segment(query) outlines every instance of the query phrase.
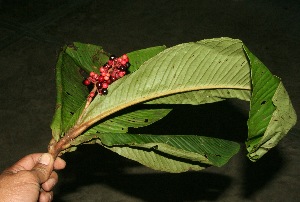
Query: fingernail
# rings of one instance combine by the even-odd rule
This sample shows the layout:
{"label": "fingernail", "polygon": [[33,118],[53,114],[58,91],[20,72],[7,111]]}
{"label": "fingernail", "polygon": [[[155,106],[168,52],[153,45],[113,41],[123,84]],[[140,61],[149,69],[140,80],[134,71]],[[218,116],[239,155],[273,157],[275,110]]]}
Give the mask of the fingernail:
{"label": "fingernail", "polygon": [[49,193],[49,201],[52,201],[52,194]]}
{"label": "fingernail", "polygon": [[54,187],[57,181],[53,178],[51,178],[47,181],[49,181],[48,184],[49,182],[52,186],[53,187]]}
{"label": "fingernail", "polygon": [[51,158],[49,154],[45,153],[40,157],[39,162],[40,163],[45,165],[49,165]]}

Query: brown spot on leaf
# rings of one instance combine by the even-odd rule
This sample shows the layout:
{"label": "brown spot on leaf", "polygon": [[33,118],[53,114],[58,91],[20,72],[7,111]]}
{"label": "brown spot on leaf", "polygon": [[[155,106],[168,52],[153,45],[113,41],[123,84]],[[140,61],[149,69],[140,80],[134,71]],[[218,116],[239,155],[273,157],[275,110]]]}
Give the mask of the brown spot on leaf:
{"label": "brown spot on leaf", "polygon": [[68,45],[68,47],[76,51],[78,50],[78,47],[75,46],[73,42],[72,44]]}
{"label": "brown spot on leaf", "polygon": [[55,108],[56,110],[60,108],[61,108],[61,104],[57,104]]}

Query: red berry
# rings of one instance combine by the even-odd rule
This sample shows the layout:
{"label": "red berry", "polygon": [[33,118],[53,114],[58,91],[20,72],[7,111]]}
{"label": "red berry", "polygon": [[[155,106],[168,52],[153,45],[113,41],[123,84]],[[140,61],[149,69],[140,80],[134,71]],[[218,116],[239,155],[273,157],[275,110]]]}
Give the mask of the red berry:
{"label": "red berry", "polygon": [[122,77],[127,73],[124,71],[120,71],[118,75],[121,77]]}
{"label": "red berry", "polygon": [[89,96],[93,98],[95,96],[95,92],[90,92]]}
{"label": "red berry", "polygon": [[99,76],[98,81],[102,83],[104,81],[104,77],[103,76]]}
{"label": "red berry", "polygon": [[105,72],[105,68],[104,67],[100,67],[100,69],[99,69],[101,73],[104,72]]}
{"label": "red berry", "polygon": [[90,77],[94,77],[95,73],[96,72],[90,72]]}
{"label": "red berry", "polygon": [[111,66],[115,63],[114,62],[113,60],[109,60],[108,63],[109,66]]}
{"label": "red berry", "polygon": [[127,55],[125,53],[124,56],[123,54],[121,58],[127,62],[129,61],[129,59]]}
{"label": "red berry", "polygon": [[117,80],[115,76],[111,76],[110,78],[111,82],[113,82]]}
{"label": "red berry", "polygon": [[124,65],[128,62],[126,60],[122,60],[121,63],[123,65]]}
{"label": "red berry", "polygon": [[98,80],[99,75],[97,74],[95,74],[93,78],[96,80]]}
{"label": "red berry", "polygon": [[102,88],[108,88],[108,83],[102,83]]}
{"label": "red berry", "polygon": [[85,79],[83,83],[85,83],[83,84],[87,86],[90,85],[90,81],[87,79],[86,80]]}
{"label": "red berry", "polygon": [[109,76],[105,76],[104,79],[104,80],[108,81],[106,80],[109,80]]}

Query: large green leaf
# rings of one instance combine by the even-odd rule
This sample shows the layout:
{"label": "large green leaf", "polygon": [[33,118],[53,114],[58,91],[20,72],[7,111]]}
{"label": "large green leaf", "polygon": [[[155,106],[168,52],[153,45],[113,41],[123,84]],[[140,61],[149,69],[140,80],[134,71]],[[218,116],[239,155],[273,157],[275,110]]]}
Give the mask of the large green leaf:
{"label": "large green leaf", "polygon": [[221,166],[225,164],[232,156],[238,152],[240,146],[237,143],[219,139],[189,135],[148,135],[144,134],[140,135],[124,134],[119,135],[115,134],[99,134],[99,136],[101,143],[111,150],[116,152],[121,155],[139,162],[152,168],[170,172],[183,172],[189,170],[199,170],[211,165]]}
{"label": "large green leaf", "polygon": [[169,155],[175,157],[186,159],[192,161],[197,161],[204,164],[220,166],[224,165],[228,160],[231,156],[238,152],[239,148],[239,144],[230,141],[218,139],[208,137],[189,135],[151,135],[141,134],[143,135],[123,134],[119,135],[113,134],[107,134],[99,134],[99,137],[103,145],[110,147],[127,145],[132,147],[136,147],[148,149],[152,149],[155,151],[164,153]]}
{"label": "large green leaf", "polygon": [[[142,64],[140,68],[133,73],[116,82],[115,86],[111,86],[109,95],[96,97],[91,104],[83,116],[83,120],[82,124],[105,124],[102,120],[118,111],[138,103],[157,104],[201,104],[220,101],[226,98],[237,98],[249,100],[251,87],[250,78],[250,69],[242,47],[242,41],[223,38],[219,40],[216,39],[184,44],[168,49],[153,57]],[[200,167],[183,161],[179,166],[175,150],[180,154],[182,149],[190,155],[189,150],[176,148],[170,153],[164,153],[169,156],[168,160],[159,153],[138,148],[132,149],[130,145],[121,147],[107,147],[114,151],[122,151],[122,155],[128,158],[136,160],[155,169],[172,171],[177,172],[189,169],[200,170],[198,169],[212,165],[220,166],[218,162],[203,160],[200,154],[196,153],[199,157],[197,164],[201,164]],[[150,156],[168,162],[166,165],[154,164],[149,161]],[[229,160],[229,156],[220,154],[219,161],[224,163]],[[212,138],[210,143],[215,141],[215,145],[221,145],[222,140]],[[77,144],[81,141],[85,141],[90,138],[82,137],[73,144]],[[115,132],[114,137],[125,138],[125,134],[119,134]],[[103,131],[99,130],[95,135],[106,134],[105,128]],[[180,140],[188,139],[190,136],[183,136]],[[216,151],[212,149],[207,152],[212,154]],[[85,134],[88,137],[90,132],[93,133],[92,129]],[[187,156],[184,156],[187,162],[191,160]],[[169,136],[171,140],[177,136]],[[235,152],[230,152],[231,157]],[[152,142],[152,144],[158,144],[158,142]],[[233,143],[232,148],[236,149]],[[169,169],[165,168],[168,164]]]}
{"label": "large green leaf", "polygon": [[[184,172],[190,170],[201,170],[209,166],[214,165],[219,167],[227,163],[232,156],[238,152],[239,148],[239,144],[231,141],[200,136],[190,135],[160,135],[138,134],[127,134],[105,133],[98,133],[96,134],[87,134],[78,138],[83,142],[88,142],[97,139],[96,142],[104,146],[108,149],[117,153],[120,155],[136,161],[151,168],[163,171],[172,172]],[[73,142],[72,145],[77,146],[79,142]]]}
{"label": "large green leaf", "polygon": [[[82,135],[74,139],[71,143],[73,147],[92,140],[121,155],[137,161],[154,169],[164,170],[170,172],[182,172],[188,170],[198,170],[211,165],[221,166],[228,161],[231,156],[237,152],[237,144],[232,142],[215,138],[208,138],[197,136],[176,136],[172,135],[166,136],[136,135],[126,134],[128,127],[140,127],[148,125],[160,119],[168,114],[169,108],[161,109],[151,108],[160,104],[202,104],[220,101],[230,98],[237,98],[251,102],[248,125],[249,131],[247,143],[247,148],[249,152],[249,158],[254,161],[258,159],[269,149],[275,146],[295,123],[296,116],[287,94],[282,84],[277,77],[273,76],[265,66],[246,48],[240,40],[225,38],[203,40],[198,42],[181,44],[167,49],[163,46],[128,53],[132,65],[130,71],[132,73],[113,83],[109,88],[109,94],[105,96],[97,96],[83,113],[81,119],[77,120],[82,111],[84,104],[84,100],[79,100],[80,96],[68,100],[58,96],[58,103],[63,105],[63,101],[74,108],[75,113],[72,117],[68,116],[70,106],[64,115],[62,110],[58,108],[52,125],[54,133],[63,136],[66,131],[76,123],[76,130],[82,131]],[[93,45],[94,51],[84,51],[88,46],[81,44],[84,54],[77,48],[68,48],[61,56],[58,62],[58,83],[63,83],[62,79],[67,76],[61,67],[75,68],[77,72],[80,67],[86,71],[94,71],[90,69],[94,63],[93,58],[97,49]],[[68,65],[64,66],[64,57],[70,61]],[[142,109],[133,110],[136,104]],[[97,52],[106,55],[104,51]],[[81,93],[86,96],[88,92]],[[203,144],[198,144],[200,139]],[[71,83],[76,82],[74,78]]]}
{"label": "large green leaf", "polygon": [[257,58],[245,47],[245,51],[249,59],[251,67],[251,75],[253,88],[252,92],[252,96],[250,104],[250,110],[248,122],[248,139],[246,143],[248,152],[249,152],[248,156],[250,160],[255,161],[265,154],[270,149],[277,145],[280,139],[282,139],[296,122],[296,114],[291,103],[288,95],[279,78],[271,74],[271,73],[259,59]]}

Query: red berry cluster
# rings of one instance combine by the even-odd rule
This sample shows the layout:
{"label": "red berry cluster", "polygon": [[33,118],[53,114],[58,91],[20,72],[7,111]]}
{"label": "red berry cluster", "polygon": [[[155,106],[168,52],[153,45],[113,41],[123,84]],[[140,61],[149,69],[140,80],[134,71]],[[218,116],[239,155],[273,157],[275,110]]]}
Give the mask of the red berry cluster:
{"label": "red berry cluster", "polygon": [[[83,81],[84,85],[88,86],[92,84],[97,87],[97,92],[101,95],[106,95],[108,92],[107,87],[112,83],[125,75],[127,70],[130,66],[129,60],[128,56],[125,54],[118,58],[114,55],[110,55],[108,62],[99,68],[100,74],[98,74],[94,72],[90,72],[90,74],[88,78]],[[91,91],[89,96],[93,97],[95,96],[95,92]]]}

